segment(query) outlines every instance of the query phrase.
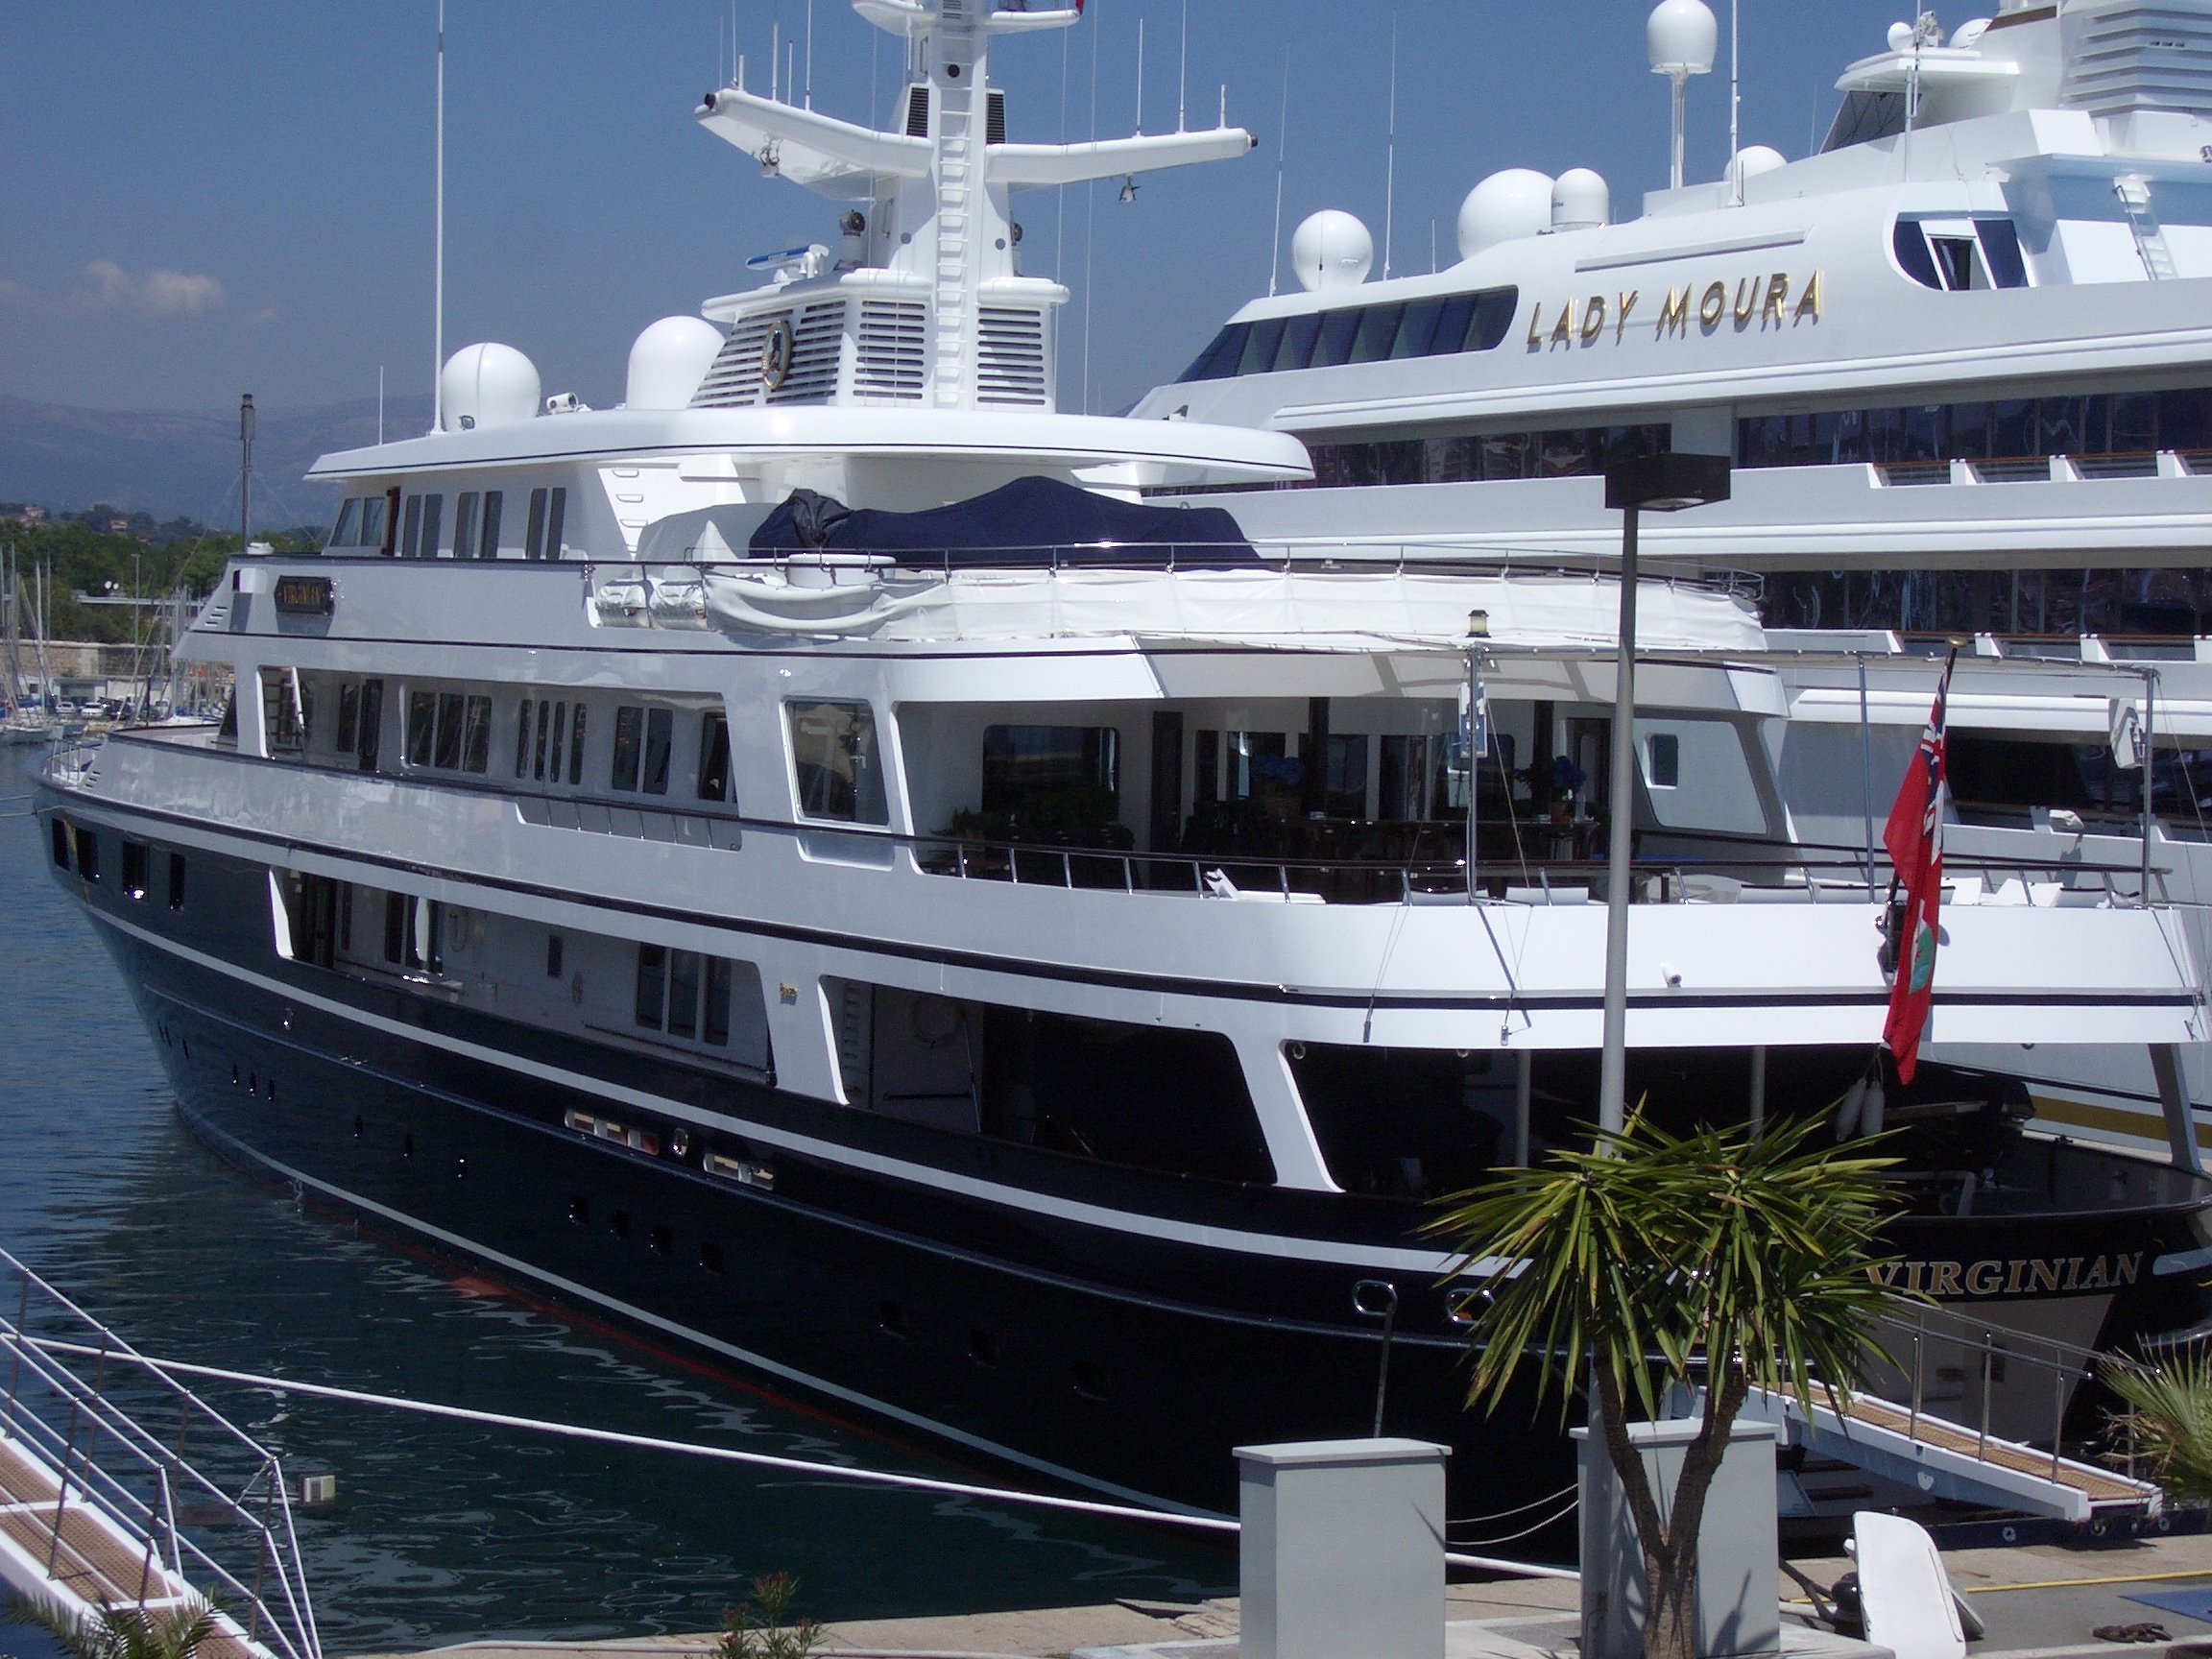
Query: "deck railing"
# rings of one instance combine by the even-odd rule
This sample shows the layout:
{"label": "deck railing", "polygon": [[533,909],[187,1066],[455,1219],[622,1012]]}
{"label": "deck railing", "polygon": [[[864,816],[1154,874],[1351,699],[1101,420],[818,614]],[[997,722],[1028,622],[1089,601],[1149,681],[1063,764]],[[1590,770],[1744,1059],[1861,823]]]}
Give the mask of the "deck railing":
{"label": "deck railing", "polygon": [[[0,1358],[5,1358],[6,1394],[0,1401],[0,1441],[14,1441],[60,1477],[52,1527],[43,1529],[49,1577],[92,1574],[97,1567],[66,1534],[67,1513],[80,1504],[99,1512],[140,1546],[134,1599],[141,1604],[159,1595],[158,1576],[191,1584],[247,1641],[282,1659],[321,1659],[321,1649],[280,1460],[13,1256],[0,1249]],[[141,1422],[162,1423],[167,1439]]]}

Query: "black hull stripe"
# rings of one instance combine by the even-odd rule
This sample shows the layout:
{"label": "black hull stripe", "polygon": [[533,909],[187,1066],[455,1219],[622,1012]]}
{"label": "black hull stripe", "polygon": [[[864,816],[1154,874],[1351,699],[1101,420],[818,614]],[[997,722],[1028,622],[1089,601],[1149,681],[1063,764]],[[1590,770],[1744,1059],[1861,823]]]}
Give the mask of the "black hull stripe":
{"label": "black hull stripe", "polygon": [[[1097,969],[960,951],[765,921],[727,921],[674,907],[578,894],[544,884],[458,872],[230,826],[213,829],[204,820],[161,809],[87,801],[49,781],[47,786],[77,809],[123,830],[132,816],[187,828],[196,832],[474,889],[508,893],[611,913],[709,927],[736,939],[768,938],[997,974],[1180,997],[1332,1009],[1410,1008],[1486,1013],[1601,1011],[1603,995],[1491,993],[1453,996],[1307,991],[1288,986]],[[1676,992],[1631,994],[1628,1006],[1649,1010],[1695,1009],[1887,1008],[1890,998],[1886,989],[1859,992]],[[2070,1008],[2196,1008],[2196,995],[2179,990],[2132,993],[1936,991],[1936,1007]]]}
{"label": "black hull stripe", "polygon": [[[556,1086],[617,1100],[676,1121],[734,1131],[799,1155],[1031,1214],[1196,1247],[1334,1266],[1447,1276],[1456,1259],[1445,1253],[1353,1246],[1279,1235],[1262,1234],[1122,1211],[967,1176],[765,1125],[723,1118],[677,1100],[540,1062],[519,1054],[399,1022],[270,977],[158,936],[118,917],[88,907],[93,919],[155,949],[253,988],[279,1000],[307,1004],[327,1015]],[[1486,1272],[1492,1263],[1477,1262],[1470,1271]]]}

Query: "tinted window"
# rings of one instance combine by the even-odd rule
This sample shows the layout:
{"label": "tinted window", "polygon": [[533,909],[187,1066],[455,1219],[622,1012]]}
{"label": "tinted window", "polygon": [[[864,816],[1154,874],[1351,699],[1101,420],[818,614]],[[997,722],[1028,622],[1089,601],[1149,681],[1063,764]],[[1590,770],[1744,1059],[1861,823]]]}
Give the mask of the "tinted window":
{"label": "tinted window", "polygon": [[644,751],[642,787],[644,792],[664,795],[668,789],[673,730],[673,710],[657,707],[648,711]]}
{"label": "tinted window", "polygon": [[409,699],[405,757],[409,766],[428,766],[431,762],[434,743],[437,698],[433,692],[410,691]]}
{"label": "tinted window", "polygon": [[1980,220],[1978,227],[1984,253],[1993,285],[1999,288],[2016,288],[2028,286],[2029,280],[2015,225],[2008,219]]}
{"label": "tinted window", "polygon": [[1893,229],[1893,249],[1900,268],[1914,280],[1931,289],[1939,289],[1942,284],[1920,224],[1915,221],[1900,219]]}
{"label": "tinted window", "polygon": [[1309,366],[1320,330],[1321,313],[1307,313],[1288,319],[1273,366],[1278,372],[1298,370]]}
{"label": "tinted window", "polygon": [[635,706],[624,706],[617,709],[610,781],[612,788],[632,792],[637,788],[638,770],[644,727],[644,709]]}
{"label": "tinted window", "polygon": [[1358,307],[1322,312],[1322,323],[1311,359],[1312,366],[1336,366],[1347,362],[1350,358],[1362,312]]}
{"label": "tinted window", "polygon": [[461,493],[457,499],[454,538],[453,556],[457,559],[467,559],[474,556],[474,532],[478,495],[475,492]]}
{"label": "tinted window", "polygon": [[575,705],[570,738],[569,782],[578,784],[582,782],[587,719],[587,706],[580,702]]}
{"label": "tinted window", "polygon": [[1237,372],[1240,375],[1265,372],[1271,369],[1285,331],[1286,319],[1278,318],[1261,321],[1252,325]]}
{"label": "tinted window", "polygon": [[718,802],[727,800],[729,792],[730,754],[728,725],[724,716],[717,714],[703,715],[699,766],[696,783],[696,795],[699,800]]}
{"label": "tinted window", "polygon": [[827,820],[878,824],[887,823],[887,808],[878,755],[876,727],[870,706],[858,703],[812,702],[786,706],[800,809],[806,816]]}
{"label": "tinted window", "polygon": [[1358,328],[1349,361],[1356,363],[1382,360],[1390,355],[1405,307],[1390,303],[1367,308],[1361,313]]}
{"label": "tinted window", "polygon": [[501,492],[490,492],[485,494],[481,536],[479,540],[480,558],[495,558],[498,554],[503,496]]}

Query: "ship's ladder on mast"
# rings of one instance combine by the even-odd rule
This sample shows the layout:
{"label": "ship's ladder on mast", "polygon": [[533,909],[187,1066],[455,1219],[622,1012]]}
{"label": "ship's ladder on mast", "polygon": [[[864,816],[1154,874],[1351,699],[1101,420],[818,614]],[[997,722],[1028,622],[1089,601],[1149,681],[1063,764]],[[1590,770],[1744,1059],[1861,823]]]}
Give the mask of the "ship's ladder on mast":
{"label": "ship's ladder on mast", "polygon": [[2148,276],[2152,280],[2169,280],[2175,278],[2178,273],[2152,200],[2148,181],[2139,174],[2121,175],[2115,181],[2114,190],[2128,223]]}

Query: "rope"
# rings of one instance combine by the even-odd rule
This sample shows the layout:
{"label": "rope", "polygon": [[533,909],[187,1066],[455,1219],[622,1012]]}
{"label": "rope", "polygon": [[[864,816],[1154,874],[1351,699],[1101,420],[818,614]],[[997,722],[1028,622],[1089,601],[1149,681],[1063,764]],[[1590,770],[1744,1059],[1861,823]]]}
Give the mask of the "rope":
{"label": "rope", "polygon": [[[249,1386],[561,1437],[828,1478],[1221,1533],[1238,1534],[1241,1524],[1233,1519],[1021,1491],[680,1441],[464,1407],[109,1350],[108,1363],[136,1363],[156,1372],[199,1377]],[[1577,1579],[1579,1575],[1570,1570],[1447,1552],[1447,1564],[1504,1575]],[[83,1344],[25,1336],[17,1339],[42,1351],[95,1358],[101,1350]]]}

